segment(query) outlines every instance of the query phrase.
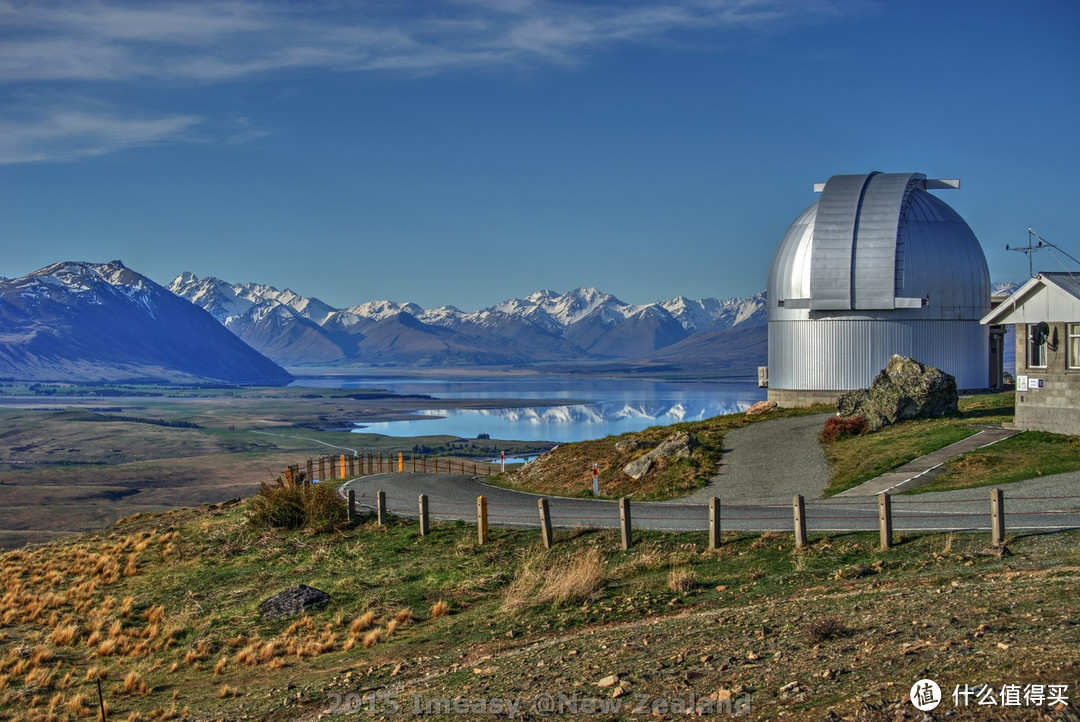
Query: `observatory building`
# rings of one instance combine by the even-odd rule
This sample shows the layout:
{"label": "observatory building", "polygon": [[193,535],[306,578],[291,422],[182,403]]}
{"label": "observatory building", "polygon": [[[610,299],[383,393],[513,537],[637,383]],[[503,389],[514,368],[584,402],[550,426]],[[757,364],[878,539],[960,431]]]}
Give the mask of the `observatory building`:
{"label": "observatory building", "polygon": [[776,250],[768,281],[768,365],[759,375],[768,386],[768,398],[785,407],[834,402],[842,392],[868,387],[893,354],[905,355],[954,375],[959,389],[987,388],[990,368],[988,329],[979,320],[990,311],[990,284],[987,264],[980,244],[967,224],[951,207],[927,191],[959,187],[959,181],[927,179],[922,173],[872,173],[860,175],[837,175],[814,187],[822,196],[793,221]]}

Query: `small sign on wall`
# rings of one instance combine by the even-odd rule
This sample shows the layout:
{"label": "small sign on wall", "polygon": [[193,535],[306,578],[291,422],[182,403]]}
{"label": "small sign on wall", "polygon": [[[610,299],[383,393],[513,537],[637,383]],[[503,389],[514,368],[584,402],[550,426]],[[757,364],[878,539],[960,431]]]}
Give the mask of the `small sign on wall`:
{"label": "small sign on wall", "polygon": [[1028,391],[1028,377],[1025,375],[1018,375],[1016,378],[1016,385],[1017,391],[1024,392]]}

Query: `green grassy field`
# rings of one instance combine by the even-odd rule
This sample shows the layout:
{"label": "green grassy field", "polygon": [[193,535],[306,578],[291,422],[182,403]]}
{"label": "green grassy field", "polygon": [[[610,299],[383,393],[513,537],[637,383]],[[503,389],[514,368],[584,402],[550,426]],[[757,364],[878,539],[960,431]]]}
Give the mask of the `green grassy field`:
{"label": "green grassy field", "polygon": [[[1014,393],[1008,392],[961,397],[959,405],[960,413],[955,417],[906,421],[880,430],[875,433],[841,438],[825,446],[826,456],[833,469],[833,476],[825,492],[826,496],[834,495],[865,482],[921,456],[961,440],[977,432],[973,425],[982,424],[998,425],[1013,419]],[[982,486],[995,482],[980,472],[966,474],[968,486]],[[1070,470],[1080,468],[1080,457],[1075,462]]]}

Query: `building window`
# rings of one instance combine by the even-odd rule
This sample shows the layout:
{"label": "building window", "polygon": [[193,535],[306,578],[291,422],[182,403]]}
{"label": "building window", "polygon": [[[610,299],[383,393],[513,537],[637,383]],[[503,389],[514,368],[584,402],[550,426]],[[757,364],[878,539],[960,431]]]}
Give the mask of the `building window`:
{"label": "building window", "polygon": [[1068,360],[1069,368],[1076,369],[1080,369],[1080,323],[1072,323],[1068,325],[1068,343],[1069,341]]}
{"label": "building window", "polygon": [[1028,329],[1028,368],[1046,368],[1047,364],[1047,337],[1045,333],[1040,333],[1039,324],[1029,324]]}

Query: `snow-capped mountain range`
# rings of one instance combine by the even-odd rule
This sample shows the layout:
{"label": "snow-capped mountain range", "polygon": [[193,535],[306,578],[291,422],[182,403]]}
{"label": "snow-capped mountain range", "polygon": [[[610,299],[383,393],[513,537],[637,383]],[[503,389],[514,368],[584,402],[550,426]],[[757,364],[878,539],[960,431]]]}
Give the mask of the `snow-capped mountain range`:
{"label": "snow-capped mountain range", "polygon": [[764,293],[745,298],[692,300],[682,297],[645,305],[628,304],[595,288],[579,288],[562,294],[543,289],[523,298],[513,298],[476,312],[465,312],[450,305],[427,310],[413,303],[376,300],[337,310],[317,299],[255,283],[231,283],[212,277],[199,278],[184,272],[169,285],[169,290],[203,308],[250,345],[283,365],[363,363],[415,365],[475,365],[642,358],[702,332],[765,324]]}
{"label": "snow-capped mountain range", "polygon": [[177,298],[160,285],[124,266],[119,260],[108,263],[58,262],[21,278],[0,280],[0,376],[25,380],[76,381],[155,380],[194,382],[278,384],[289,382],[290,376],[280,367],[228,333],[209,314]]}

